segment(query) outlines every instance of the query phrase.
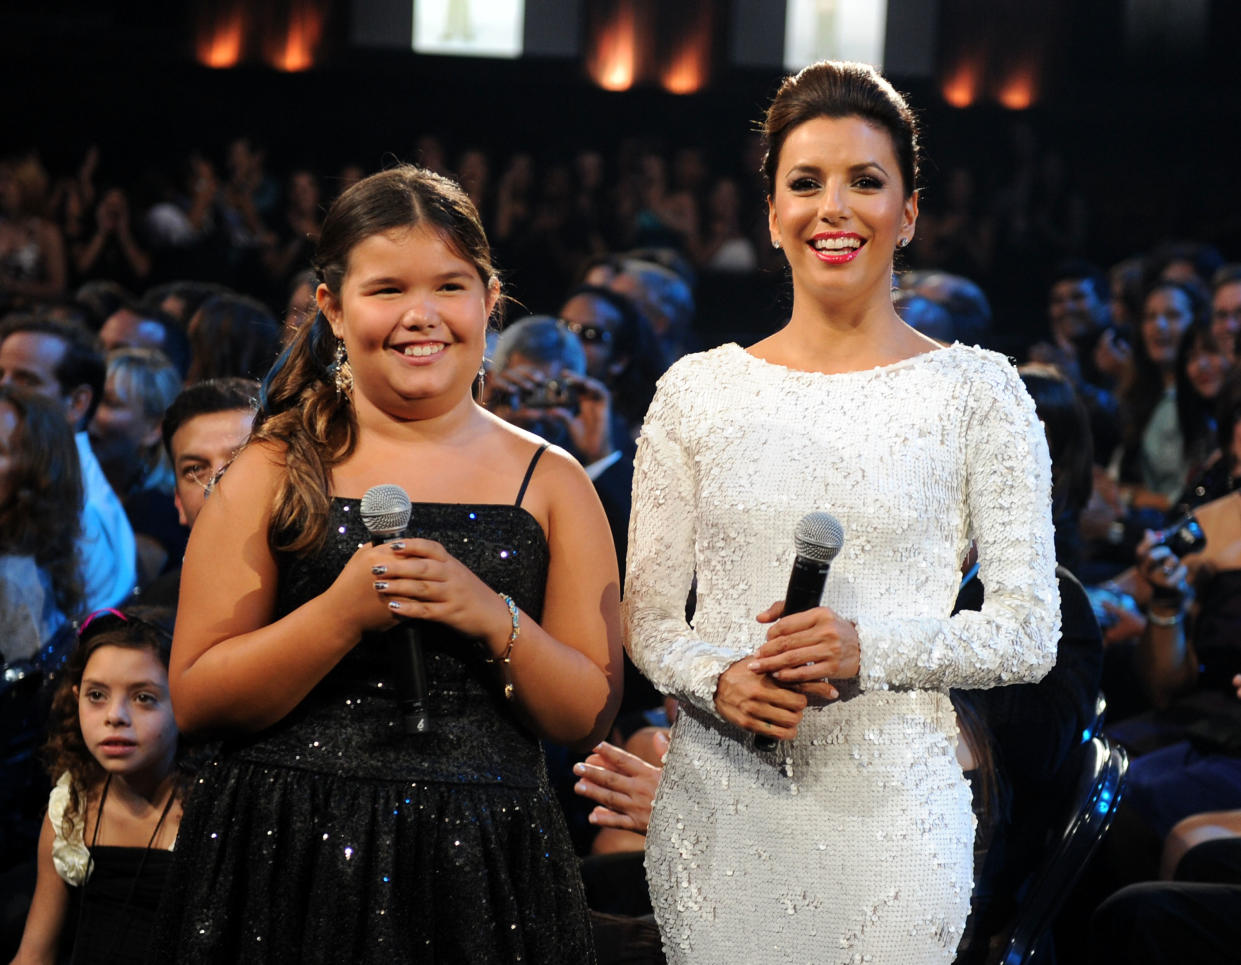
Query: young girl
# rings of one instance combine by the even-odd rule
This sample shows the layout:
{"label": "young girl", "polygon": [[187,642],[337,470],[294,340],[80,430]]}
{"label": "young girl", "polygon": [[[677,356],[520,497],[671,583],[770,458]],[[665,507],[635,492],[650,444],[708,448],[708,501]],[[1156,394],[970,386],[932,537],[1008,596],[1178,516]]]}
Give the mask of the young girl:
{"label": "young girl", "polygon": [[172,634],[158,621],[167,611],[137,609],[101,611],[84,621],[77,649],[53,698],[51,732],[47,747],[49,770],[59,779],[50,795],[48,813],[39,842],[37,882],[22,941],[13,965],[57,962],[57,949],[67,924],[75,931],[71,963],[141,961],[146,956],[181,817],[182,776],[177,767],[178,735],[170,704],[167,668]]}
{"label": "young girl", "polygon": [[[545,769],[538,738],[571,745],[594,744],[608,731],[619,699],[618,575],[605,516],[589,479],[573,458],[485,411],[471,396],[483,359],[487,322],[501,294],[478,215],[458,185],[422,169],[403,166],[362,180],[336,199],[323,224],[316,255],[318,313],[268,379],[260,425],[202,509],[186,553],[171,674],[177,720],[187,732],[210,731],[226,739],[186,809],[167,927],[176,962],[587,962],[594,959],[580,876]],[[401,722],[398,661],[409,645],[400,627],[405,617],[414,620],[424,649],[431,733],[405,733]],[[360,517],[360,497],[378,484],[399,484],[413,500],[407,538],[373,548]]]}

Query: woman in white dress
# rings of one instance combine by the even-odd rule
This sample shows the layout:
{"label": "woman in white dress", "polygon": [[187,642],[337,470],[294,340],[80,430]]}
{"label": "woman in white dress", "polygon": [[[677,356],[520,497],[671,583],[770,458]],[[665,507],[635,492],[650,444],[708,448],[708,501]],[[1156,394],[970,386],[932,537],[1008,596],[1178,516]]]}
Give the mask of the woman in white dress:
{"label": "woman in white dress", "polygon": [[[908,328],[894,312],[889,292],[894,252],[912,238],[917,214],[915,125],[902,97],[869,66],[827,62],[785,80],[766,117],[770,234],[791,265],[794,306],[787,326],[747,349],[732,344],[682,359],[664,375],[643,427],[636,466],[626,611],[629,650],[638,667],[682,704],[651,821],[646,858],[648,881],[670,963],[951,962],[965,923],[972,884],[973,821],[969,789],[955,754],[957,726],[947,689],[1038,680],[1053,664],[1060,620],[1050,510],[1050,469],[1044,433],[1014,368],[1000,355],[959,345],[944,348]],[[797,520],[812,510],[835,514],[846,532],[820,607],[781,618]],[[977,541],[987,598],[983,611],[950,615],[970,541]],[[686,594],[697,575],[697,605],[692,627],[684,619]],[[779,739],[774,752],[755,748],[755,734]]]}

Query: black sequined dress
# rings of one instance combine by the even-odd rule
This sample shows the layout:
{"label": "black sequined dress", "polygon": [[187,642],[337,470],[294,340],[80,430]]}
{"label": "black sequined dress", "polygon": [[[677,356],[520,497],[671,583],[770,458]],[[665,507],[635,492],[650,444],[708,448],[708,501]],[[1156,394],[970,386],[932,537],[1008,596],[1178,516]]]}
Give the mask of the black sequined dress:
{"label": "black sequined dress", "polygon": [[[407,736],[402,731],[394,693],[393,653],[404,637],[395,632],[364,638],[289,716],[265,732],[230,745],[205,771],[188,799],[177,845],[176,890],[168,922],[177,962],[401,963],[408,962],[592,962],[594,957],[578,867],[558,805],[550,792],[540,745],[502,696],[502,684],[478,644],[439,624],[422,626],[434,734]],[[537,521],[519,505],[414,504],[409,533],[438,541],[495,590],[509,594],[535,620],[541,613],[548,560],[547,542]],[[286,613],[326,590],[360,543],[367,541],[356,498],[332,500],[328,545],[317,556],[280,559],[279,613]]]}

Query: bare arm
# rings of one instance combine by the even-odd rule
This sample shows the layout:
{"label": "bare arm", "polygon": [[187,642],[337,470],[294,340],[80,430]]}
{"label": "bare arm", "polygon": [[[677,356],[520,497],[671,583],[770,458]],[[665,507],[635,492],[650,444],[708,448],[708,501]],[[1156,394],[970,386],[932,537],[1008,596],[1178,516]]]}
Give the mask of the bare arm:
{"label": "bare arm", "polygon": [[[481,640],[497,658],[506,651],[512,623],[507,608],[498,596],[436,542],[410,539],[399,545],[360,548],[327,591],[273,622],[277,584],[276,563],[267,544],[270,500],[283,468],[271,448],[250,447],[237,459],[198,519],[187,553],[170,672],[174,708],[182,730],[263,729],[287,715],[367,632],[390,629],[401,617],[435,620]],[[586,476],[567,456],[556,456],[561,468],[536,473],[537,486],[547,490],[551,555],[542,627],[524,613],[508,667],[517,700],[539,734],[567,745],[597,741],[611,724],[619,698],[620,658],[616,565],[602,510]]]}
{"label": "bare arm", "polygon": [[55,961],[69,902],[69,890],[67,885],[58,875],[53,864],[52,851],[54,832],[50,819],[45,817],[39,839],[36,885],[19,948],[11,965],[52,965]]}
{"label": "bare arm", "polygon": [[395,621],[373,592],[369,566],[359,558],[373,549],[358,552],[329,590],[273,623],[278,578],[276,564],[267,543],[270,503],[283,465],[270,447],[250,446],[238,457],[213,493],[194,527],[184,563],[181,594],[169,672],[170,687],[178,726],[185,732],[225,729],[260,730],[284,718],[358,641],[364,629],[383,629]]}
{"label": "bare arm", "polygon": [[1154,535],[1148,532],[1138,551],[1137,573],[1152,587],[1163,595],[1150,595],[1147,625],[1139,640],[1137,651],[1137,667],[1155,708],[1163,708],[1192,687],[1198,676],[1198,660],[1192,643],[1185,634],[1184,615],[1189,592],[1187,566],[1163,546],[1152,546]]}
{"label": "bare arm", "polygon": [[[538,732],[545,738],[571,746],[591,746],[608,734],[621,698],[622,660],[619,608],[619,580],[614,549],[605,515],[593,486],[575,459],[554,449],[544,456],[532,483],[544,492],[549,509],[548,532],[550,560],[541,626],[524,617],[510,665],[516,696]],[[507,646],[509,626],[506,612],[502,642]]]}

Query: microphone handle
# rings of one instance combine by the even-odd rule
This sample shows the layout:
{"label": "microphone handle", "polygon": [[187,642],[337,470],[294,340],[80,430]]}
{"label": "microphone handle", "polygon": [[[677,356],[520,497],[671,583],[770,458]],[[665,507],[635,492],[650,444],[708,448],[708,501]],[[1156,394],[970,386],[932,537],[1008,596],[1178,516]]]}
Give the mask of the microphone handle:
{"label": "microphone handle", "polygon": [[[403,653],[398,651],[396,666],[398,705],[402,720],[403,731],[408,735],[426,734],[432,731],[431,719],[427,703],[427,689],[425,665],[419,631],[419,621],[402,618]],[[402,538],[404,534],[398,533],[391,535],[374,534],[371,543],[376,546]]]}
{"label": "microphone handle", "polygon": [[[787,591],[783,614],[788,615],[805,611],[820,605],[825,583],[831,563],[815,561],[797,554],[794,560]],[[754,740],[754,745],[757,750],[765,752],[775,750],[779,742],[773,737],[758,734]]]}

